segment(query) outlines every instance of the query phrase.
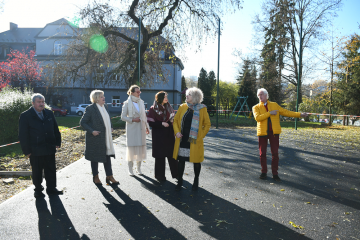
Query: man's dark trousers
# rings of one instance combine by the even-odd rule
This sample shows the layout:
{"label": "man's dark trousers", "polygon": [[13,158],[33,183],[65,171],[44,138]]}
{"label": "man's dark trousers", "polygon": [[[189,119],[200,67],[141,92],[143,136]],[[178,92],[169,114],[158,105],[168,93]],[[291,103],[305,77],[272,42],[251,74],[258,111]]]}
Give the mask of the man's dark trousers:
{"label": "man's dark trousers", "polygon": [[55,158],[55,154],[50,154],[52,155],[38,156],[30,156],[30,161],[32,168],[32,177],[33,183],[35,187],[35,191],[40,191],[40,192],[44,189],[42,186],[42,179],[43,181],[42,171],[44,170],[47,188],[47,189],[51,189],[56,188],[56,171]]}
{"label": "man's dark trousers", "polygon": [[56,188],[56,171],[55,160],[56,146],[61,146],[61,137],[56,120],[52,111],[45,109],[42,111],[43,119],[40,118],[34,108],[30,108],[30,109],[22,113],[19,120],[19,139],[24,155],[30,155],[30,161],[32,168],[32,173],[33,183],[35,186],[35,191],[42,191],[43,187],[41,186],[42,180],[42,171],[44,168],[47,189],[52,189]]}

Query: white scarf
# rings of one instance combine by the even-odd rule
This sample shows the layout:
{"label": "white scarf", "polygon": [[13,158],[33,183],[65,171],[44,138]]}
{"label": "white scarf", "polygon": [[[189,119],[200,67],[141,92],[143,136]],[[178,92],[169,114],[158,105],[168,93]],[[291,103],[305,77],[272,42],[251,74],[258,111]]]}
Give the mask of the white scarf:
{"label": "white scarf", "polygon": [[105,125],[106,131],[105,140],[106,138],[106,155],[111,156],[111,155],[115,155],[115,152],[112,139],[111,126],[110,118],[109,115],[106,110],[105,107],[98,104],[96,104],[102,117],[103,121]]}
{"label": "white scarf", "polygon": [[133,116],[133,111],[135,107],[133,103],[134,102],[138,104],[139,105],[140,113],[139,111],[140,119],[143,123],[144,122],[147,129],[150,129],[147,120],[147,116],[146,116],[144,103],[141,99],[136,97],[132,95],[130,95],[128,99],[128,115],[131,119]]}

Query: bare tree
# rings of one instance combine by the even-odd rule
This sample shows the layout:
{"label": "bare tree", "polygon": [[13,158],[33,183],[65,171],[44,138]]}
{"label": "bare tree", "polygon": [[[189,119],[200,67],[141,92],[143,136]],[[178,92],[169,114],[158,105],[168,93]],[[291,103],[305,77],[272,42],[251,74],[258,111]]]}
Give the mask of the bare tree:
{"label": "bare tree", "polygon": [[[336,12],[341,6],[343,0],[267,0],[263,6],[263,11],[261,15],[257,15],[254,22],[258,27],[264,31],[270,28],[273,23],[272,19],[274,14],[280,14],[288,17],[276,18],[276,21],[283,26],[284,36],[281,43],[284,49],[283,54],[284,59],[282,64],[284,69],[280,69],[282,79],[296,86],[299,84],[299,104],[302,100],[301,84],[302,85],[304,73],[312,68],[304,69],[299,73],[299,67],[304,65],[303,61],[299,63],[299,55],[304,56],[304,52],[311,56],[311,53],[304,51],[310,47],[315,47],[323,38],[323,31],[331,22],[332,17],[336,17]],[[277,9],[282,9],[282,12],[273,11]],[[302,42],[302,48],[300,48],[300,39]],[[301,30],[301,21],[303,25],[302,33]],[[279,3],[283,7],[279,8]]]}
{"label": "bare tree", "polygon": [[[128,0],[122,1],[111,0],[107,1],[95,0],[80,11],[82,22],[88,30],[79,30],[78,39],[68,46],[66,56],[61,60],[62,66],[59,72],[66,72],[67,76],[62,75],[61,79],[69,78],[74,79],[84,79],[87,74],[95,74],[104,70],[108,76],[116,76],[127,85],[136,84],[138,80],[139,65],[138,32],[140,26],[141,30],[140,55],[140,85],[151,85],[155,77],[162,81],[166,81],[166,73],[163,68],[163,61],[175,63],[180,60],[175,56],[175,49],[179,50],[190,44],[196,44],[197,49],[201,49],[201,44],[209,39],[213,39],[217,33],[217,19],[225,14],[241,9],[242,0],[222,0],[214,1],[192,0]],[[107,52],[97,52],[91,45],[91,39],[94,35],[104,37],[108,44]],[[70,57],[77,60],[69,62]],[[99,66],[108,68],[105,70]]]}

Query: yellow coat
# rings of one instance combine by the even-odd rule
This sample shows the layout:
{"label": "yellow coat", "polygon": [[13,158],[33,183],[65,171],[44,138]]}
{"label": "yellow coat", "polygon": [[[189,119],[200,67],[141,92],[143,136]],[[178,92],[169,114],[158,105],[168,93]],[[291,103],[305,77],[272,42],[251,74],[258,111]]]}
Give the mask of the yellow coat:
{"label": "yellow coat", "polygon": [[[273,134],[280,134],[281,132],[280,121],[280,115],[288,117],[292,117],[299,118],[301,113],[297,112],[293,112],[285,109],[281,107],[275,102],[273,102],[267,101],[268,108],[268,112],[266,109],[263,102],[261,102],[253,107],[253,112],[254,118],[257,122],[257,136],[264,136],[268,135],[267,130],[268,132],[268,119],[270,116],[273,132]],[[269,112],[273,110],[278,110],[277,114],[272,116]]]}
{"label": "yellow coat", "polygon": [[[197,139],[196,144],[190,143],[190,156],[189,161],[195,163],[201,163],[204,159],[204,150],[203,139],[209,131],[211,124],[209,116],[207,112],[207,108],[201,108],[200,111],[199,127]],[[173,127],[175,135],[179,132],[181,133],[181,123],[182,119],[188,108],[186,103],[180,106],[174,118]],[[173,156],[174,159],[177,160],[180,144],[180,138],[176,138],[174,147]]]}

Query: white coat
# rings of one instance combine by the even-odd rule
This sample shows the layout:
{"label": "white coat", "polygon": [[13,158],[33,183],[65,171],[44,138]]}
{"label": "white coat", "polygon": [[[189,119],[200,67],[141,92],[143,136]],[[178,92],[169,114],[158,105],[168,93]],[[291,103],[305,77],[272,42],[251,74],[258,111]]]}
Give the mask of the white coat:
{"label": "white coat", "polygon": [[[132,108],[133,116],[131,117],[129,116],[128,109],[128,101],[123,102],[123,107],[121,116],[121,120],[126,121],[126,141],[127,147],[142,146],[146,145],[146,128],[150,129],[149,128],[148,123],[143,121],[137,122],[132,122],[132,119],[136,118],[140,118],[140,114],[137,110],[133,104],[132,103]],[[138,105],[143,108],[144,114],[145,112],[144,103],[141,99]],[[145,118],[146,120],[146,116],[145,114]]]}

